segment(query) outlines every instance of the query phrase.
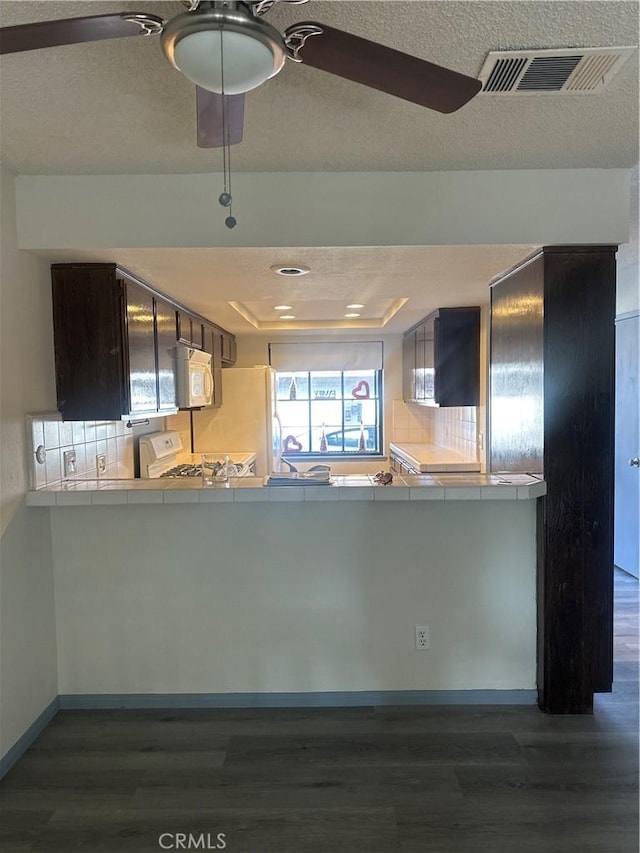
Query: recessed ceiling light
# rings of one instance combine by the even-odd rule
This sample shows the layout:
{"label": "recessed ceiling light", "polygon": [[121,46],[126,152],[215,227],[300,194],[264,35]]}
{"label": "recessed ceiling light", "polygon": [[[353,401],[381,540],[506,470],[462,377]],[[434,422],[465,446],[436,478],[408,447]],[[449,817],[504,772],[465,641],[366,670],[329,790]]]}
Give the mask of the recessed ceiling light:
{"label": "recessed ceiling light", "polygon": [[279,305],[274,307],[274,310],[281,311],[285,311],[289,310],[293,307],[289,305]]}
{"label": "recessed ceiling light", "polygon": [[358,313],[345,313],[345,315],[343,315],[347,318],[356,318],[362,316]]}
{"label": "recessed ceiling light", "polygon": [[357,303],[353,303],[348,305],[347,306],[348,309],[360,309],[365,307],[364,304]]}
{"label": "recessed ceiling light", "polygon": [[282,320],[290,320],[295,319],[295,315],[292,315],[289,314],[285,315],[281,315],[280,318]]}
{"label": "recessed ceiling light", "polygon": [[310,268],[302,265],[281,265],[275,264],[270,266],[270,269],[274,272],[280,275],[292,277],[301,276],[307,274],[310,270]]}

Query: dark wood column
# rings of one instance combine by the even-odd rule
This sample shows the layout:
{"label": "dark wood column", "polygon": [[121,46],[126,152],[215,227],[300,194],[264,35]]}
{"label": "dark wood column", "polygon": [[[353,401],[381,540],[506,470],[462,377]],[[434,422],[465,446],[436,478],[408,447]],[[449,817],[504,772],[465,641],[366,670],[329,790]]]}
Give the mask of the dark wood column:
{"label": "dark wood column", "polygon": [[491,450],[492,470],[543,472],[548,492],[538,503],[538,558],[537,599],[538,621],[538,695],[540,708],[551,713],[591,713],[594,692],[609,692],[612,683],[613,595],[614,398],[616,246],[548,247],[492,283],[491,384],[492,409],[529,412],[528,418],[514,415],[513,422],[492,427]]}
{"label": "dark wood column", "polygon": [[610,691],[613,677],[613,546],[615,321],[616,247],[556,247],[544,249],[544,472],[548,493],[541,503],[538,534],[543,559],[538,567],[539,585],[538,687],[540,708],[551,713],[589,713],[593,708],[593,693]]}

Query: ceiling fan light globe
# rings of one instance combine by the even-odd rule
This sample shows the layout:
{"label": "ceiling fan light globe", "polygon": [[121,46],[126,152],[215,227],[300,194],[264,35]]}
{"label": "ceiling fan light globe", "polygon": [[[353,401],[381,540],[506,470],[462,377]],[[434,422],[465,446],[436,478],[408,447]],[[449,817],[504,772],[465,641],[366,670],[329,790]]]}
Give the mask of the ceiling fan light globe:
{"label": "ceiling fan light globe", "polygon": [[161,46],[169,61],[189,79],[202,89],[220,94],[239,95],[254,89],[279,72],[284,64],[286,56],[284,40],[280,32],[264,20],[255,17],[240,3],[233,7],[201,4],[196,11],[185,13],[169,20],[161,33]]}
{"label": "ceiling fan light globe", "polygon": [[[227,94],[232,95],[247,92],[261,85],[281,69],[285,58],[284,53],[277,57],[267,44],[248,34],[216,30],[206,30],[189,33],[175,43],[173,58],[175,66],[189,79],[201,88],[214,92]],[[221,59],[221,45],[223,49],[223,63]]]}

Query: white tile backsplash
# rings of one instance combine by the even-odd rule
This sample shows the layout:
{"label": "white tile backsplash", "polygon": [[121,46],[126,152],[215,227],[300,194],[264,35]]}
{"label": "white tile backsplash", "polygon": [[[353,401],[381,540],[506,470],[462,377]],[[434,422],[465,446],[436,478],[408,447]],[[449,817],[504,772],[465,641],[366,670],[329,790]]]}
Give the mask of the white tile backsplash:
{"label": "white tile backsplash", "polygon": [[61,452],[59,448],[54,448],[50,447],[46,449],[46,460],[45,464],[46,478],[47,486],[57,482],[58,482],[62,479]]}
{"label": "white tile backsplash", "polygon": [[31,441],[34,452],[39,447],[44,445],[44,423],[40,420],[33,420],[27,428],[27,434],[31,436]]}
{"label": "white tile backsplash", "polygon": [[85,435],[85,426],[84,422],[72,422],[72,431],[73,441],[74,445],[84,444],[86,440]]}
{"label": "white tile backsplash", "polygon": [[397,400],[392,403],[392,441],[400,443],[433,443],[433,410],[417,405]]}
{"label": "white tile backsplash", "polygon": [[74,442],[73,435],[73,422],[59,422],[59,441],[61,447],[72,447]]}
{"label": "white tile backsplash", "polygon": [[[79,480],[97,477],[96,456],[102,453],[107,455],[107,470],[104,476],[123,479],[134,478],[133,435],[122,421],[98,422],[64,422],[55,414],[27,415],[27,434],[31,436],[29,467],[31,488],[36,489],[57,484],[64,480]],[[63,451],[72,449],[76,451],[76,475],[64,478]],[[41,464],[36,461],[35,453],[38,446],[45,446],[46,460]]]}
{"label": "white tile backsplash", "polygon": [[47,450],[60,447],[59,430],[59,423],[52,421],[43,421],[44,431],[44,445]]}
{"label": "white tile backsplash", "polygon": [[76,471],[83,474],[87,472],[86,451],[86,447],[84,443],[82,444],[75,444],[73,449],[75,449],[76,453]]}
{"label": "white tile backsplash", "polygon": [[477,440],[477,411],[475,407],[427,407],[395,399],[392,410],[392,441],[399,443],[426,443],[448,448],[470,459],[478,459]]}

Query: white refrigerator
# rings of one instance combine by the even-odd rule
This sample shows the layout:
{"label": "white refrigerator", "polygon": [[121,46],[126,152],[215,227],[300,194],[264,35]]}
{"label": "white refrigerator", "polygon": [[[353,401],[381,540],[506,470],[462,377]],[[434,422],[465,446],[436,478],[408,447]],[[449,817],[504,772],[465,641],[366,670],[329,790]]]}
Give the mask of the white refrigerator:
{"label": "white refrigerator", "polygon": [[221,450],[231,453],[241,451],[256,452],[256,476],[265,476],[279,471],[282,440],[281,427],[276,408],[276,371],[267,366],[249,368],[227,368],[222,371],[222,406],[218,409],[205,409],[193,412],[193,447],[195,453],[217,452]]}

